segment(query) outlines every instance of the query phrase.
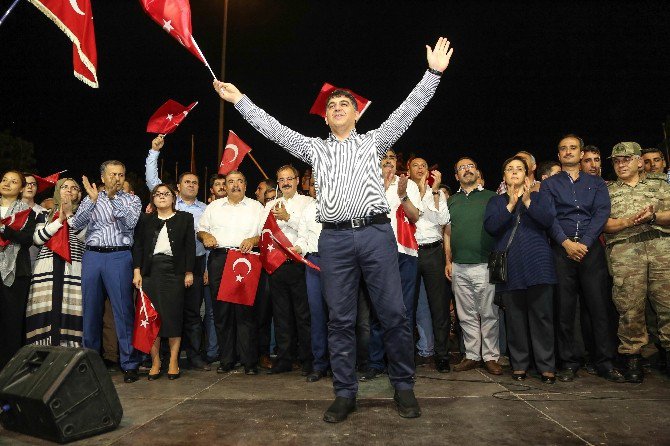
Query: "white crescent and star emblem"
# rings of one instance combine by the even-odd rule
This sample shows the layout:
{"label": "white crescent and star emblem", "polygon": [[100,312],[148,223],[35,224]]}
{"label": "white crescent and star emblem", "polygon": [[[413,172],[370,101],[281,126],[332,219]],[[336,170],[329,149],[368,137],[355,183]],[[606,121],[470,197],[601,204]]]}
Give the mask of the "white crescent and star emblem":
{"label": "white crescent and star emblem", "polygon": [[85,15],[85,14],[80,8],[77,2],[77,0],[70,0],[70,4],[72,8],[75,12],[76,13],[80,15]]}
{"label": "white crescent and star emblem", "polygon": [[167,20],[163,19],[164,25],[163,24],[163,28],[166,32],[170,33],[174,28],[171,24],[171,20]]}
{"label": "white crescent and star emblem", "polygon": [[148,327],[148,323],[149,323],[147,319],[143,319],[145,320],[142,320],[140,324],[143,328],[147,328]]}
{"label": "white crescent and star emblem", "polygon": [[224,151],[227,149],[229,149],[233,151],[235,155],[234,156],[233,158],[228,161],[231,162],[235,160],[238,156],[239,152],[238,147],[234,144],[227,144],[224,149]]}
{"label": "white crescent and star emblem", "polygon": [[[246,274],[247,275],[251,272],[252,268],[252,266],[249,260],[245,258],[239,258],[233,262],[232,268],[233,272],[235,272],[235,268],[238,263],[244,263],[248,268],[248,270]],[[236,277],[236,281],[238,282],[242,282],[243,276],[242,276],[238,274]]]}
{"label": "white crescent and star emblem", "polygon": [[173,115],[171,114],[167,114],[166,119],[170,121],[172,121],[173,117]]}

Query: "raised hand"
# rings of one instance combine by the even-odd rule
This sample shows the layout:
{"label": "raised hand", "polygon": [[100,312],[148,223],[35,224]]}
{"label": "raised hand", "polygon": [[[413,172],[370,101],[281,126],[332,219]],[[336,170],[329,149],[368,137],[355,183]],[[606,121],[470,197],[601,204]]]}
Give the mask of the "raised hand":
{"label": "raised hand", "polygon": [[509,212],[512,212],[516,205],[518,201],[519,197],[519,187],[515,185],[509,185],[507,191],[509,199],[507,206],[506,206]]}
{"label": "raised hand", "polygon": [[429,68],[442,72],[445,71],[449,64],[453,52],[453,48],[450,49],[450,43],[445,37],[440,37],[437,42],[433,50],[430,46],[426,45],[427,60]]}
{"label": "raised hand", "polygon": [[62,224],[62,222],[73,214],[72,209],[72,204],[70,196],[62,196],[61,199],[60,209],[59,216],[59,220]]}
{"label": "raised hand", "polygon": [[526,176],[525,181],[523,188],[523,194],[521,198],[526,208],[530,207],[531,201],[530,196],[531,188],[530,179]]}
{"label": "raised hand", "polygon": [[434,170],[430,172],[430,174],[433,178],[433,183],[432,188],[435,192],[439,191],[440,183],[441,185],[442,177],[441,172],[437,170]]}
{"label": "raised hand", "polygon": [[397,189],[398,196],[401,198],[405,197],[407,194],[408,176],[404,175],[400,175],[399,177]]}
{"label": "raised hand", "polygon": [[223,100],[235,104],[241,99],[243,95],[233,84],[223,82],[216,80],[213,81],[213,86],[215,90]]}
{"label": "raised hand", "polygon": [[385,190],[389,190],[388,189],[393,179],[394,175],[393,171],[392,169],[388,169],[387,171],[382,170],[383,173],[384,185]]}
{"label": "raised hand", "polygon": [[85,190],[89,197],[89,198],[92,202],[96,202],[96,201],[98,197],[98,190],[95,183],[91,184],[86,176],[82,176],[82,182]]}
{"label": "raised hand", "polygon": [[160,151],[163,146],[164,146],[164,139],[165,135],[161,134],[160,134],[155,138],[153,139],[152,144],[152,150],[159,151]]}

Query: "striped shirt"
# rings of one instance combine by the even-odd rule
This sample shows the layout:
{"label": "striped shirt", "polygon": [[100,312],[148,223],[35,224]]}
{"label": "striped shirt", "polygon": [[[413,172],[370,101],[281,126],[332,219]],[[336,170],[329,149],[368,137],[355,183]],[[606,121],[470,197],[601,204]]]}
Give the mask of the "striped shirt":
{"label": "striped shirt", "polygon": [[317,194],[317,210],[316,217],[319,222],[339,222],[379,214],[389,214],[390,207],[386,199],[384,187],[380,172],[380,161],[390,147],[405,131],[433,96],[441,78],[427,71],[421,80],[406,99],[379,128],[363,134],[358,134],[354,128],[345,140],[340,141],[331,133],[327,139],[307,137],[282,125],[274,118],[258,107],[245,95],[235,106],[245,120],[267,138],[278,144],[291,154],[312,166]]}
{"label": "striped shirt", "polygon": [[134,229],[141,213],[141,201],[137,196],[121,191],[117,192],[111,201],[107,196],[106,191],[100,191],[96,202],[92,202],[88,196],[82,201],[76,213],[69,221],[69,225],[75,231],[87,227],[86,238],[86,246],[92,246],[107,247],[132,246]]}

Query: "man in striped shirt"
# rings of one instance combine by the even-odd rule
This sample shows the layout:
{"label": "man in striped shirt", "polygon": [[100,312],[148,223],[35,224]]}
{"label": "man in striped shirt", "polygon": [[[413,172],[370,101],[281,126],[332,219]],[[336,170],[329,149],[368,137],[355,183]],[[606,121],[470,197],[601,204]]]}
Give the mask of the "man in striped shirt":
{"label": "man in striped shirt", "polygon": [[389,377],[395,389],[394,399],[401,416],[411,418],[420,416],[420,409],[414,395],[412,376],[414,372],[412,333],[404,308],[398,269],[397,246],[388,215],[390,210],[380,172],[381,159],[431,99],[453,53],[446,38],[439,38],[434,48],[426,47],[428,70],[404,102],[379,128],[360,135],[354,127],[359,116],[355,99],[347,90],[336,90],[328,97],[325,120],[331,131],[327,139],[306,137],[284,126],[256,105],[232,84],[214,80],[214,88],[222,99],[232,103],[246,120],[263,135],[311,166],[317,193],[316,219],[323,225],[318,248],[321,258],[322,283],[329,310],[329,348],[336,399],[324,414],[324,422],[342,422],[356,407],[356,395],[358,388],[355,371],[356,350],[355,327],[359,279],[362,272],[370,293],[370,297],[384,328],[384,343],[387,347]]}

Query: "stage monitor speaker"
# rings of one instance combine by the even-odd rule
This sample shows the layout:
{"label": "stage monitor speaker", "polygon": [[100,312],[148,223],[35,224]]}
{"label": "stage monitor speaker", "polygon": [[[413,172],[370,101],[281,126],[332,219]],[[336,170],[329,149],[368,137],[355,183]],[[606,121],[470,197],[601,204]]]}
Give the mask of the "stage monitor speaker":
{"label": "stage monitor speaker", "polygon": [[0,373],[0,421],[6,429],[62,443],[68,442],[115,429],[121,421],[123,410],[114,386],[99,353],[89,349],[30,345],[22,348],[11,360]]}

